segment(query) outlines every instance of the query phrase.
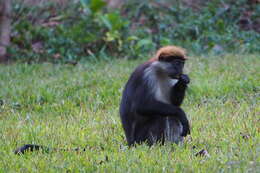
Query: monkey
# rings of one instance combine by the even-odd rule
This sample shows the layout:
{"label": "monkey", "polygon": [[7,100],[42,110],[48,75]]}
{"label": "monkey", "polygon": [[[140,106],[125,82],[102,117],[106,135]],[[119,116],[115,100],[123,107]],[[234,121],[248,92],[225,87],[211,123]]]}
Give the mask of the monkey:
{"label": "monkey", "polygon": [[154,57],[138,66],[130,76],[123,90],[119,111],[122,125],[128,145],[131,146],[138,144],[145,143],[150,146],[157,143],[163,144],[167,141],[174,143],[182,142],[184,137],[190,134],[190,127],[189,122],[185,113],[180,107],[184,99],[186,89],[190,81],[189,76],[183,73],[184,64],[187,59],[186,50],[180,47],[170,45],[172,46],[166,46],[159,49]]}
{"label": "monkey", "polygon": [[[126,84],[123,92],[119,110],[120,112],[120,117],[127,141],[128,145],[131,146],[145,142],[150,146],[156,143],[164,144],[167,141],[178,143],[182,141],[184,137],[190,134],[190,128],[188,120],[184,111],[180,107],[184,98],[186,89],[190,81],[189,76],[183,73],[184,64],[187,58],[186,55],[186,51],[182,48],[175,46],[166,46],[158,50],[155,57],[137,67],[130,77]],[[16,154],[25,154],[26,152],[40,150],[45,152],[56,151],[84,151],[87,149],[65,149],[49,148],[44,146],[32,144],[27,144],[18,148],[13,152]]]}

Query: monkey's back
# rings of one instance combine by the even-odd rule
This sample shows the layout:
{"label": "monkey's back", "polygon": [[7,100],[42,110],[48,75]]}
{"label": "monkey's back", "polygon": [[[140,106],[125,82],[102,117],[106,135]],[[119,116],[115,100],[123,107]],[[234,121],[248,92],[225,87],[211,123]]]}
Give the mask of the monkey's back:
{"label": "monkey's back", "polygon": [[120,105],[120,116],[123,128],[124,129],[128,144],[132,143],[133,139],[134,132],[133,132],[137,124],[136,123],[140,118],[141,117],[137,118],[138,116],[135,109],[134,109],[135,101],[137,96],[138,98],[138,93],[136,93],[136,92],[142,83],[142,79],[143,73],[145,69],[148,66],[145,64],[140,64],[131,75],[124,88]]}

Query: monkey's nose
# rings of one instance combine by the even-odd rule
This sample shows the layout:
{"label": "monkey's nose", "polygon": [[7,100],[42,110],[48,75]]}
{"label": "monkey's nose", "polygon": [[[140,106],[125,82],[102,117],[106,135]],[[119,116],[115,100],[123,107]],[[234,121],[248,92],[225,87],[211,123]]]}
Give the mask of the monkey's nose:
{"label": "monkey's nose", "polygon": [[170,78],[175,79],[179,79],[181,77],[178,75],[169,75]]}
{"label": "monkey's nose", "polygon": [[176,79],[179,79],[181,76],[181,74],[177,74],[179,75],[176,75]]}

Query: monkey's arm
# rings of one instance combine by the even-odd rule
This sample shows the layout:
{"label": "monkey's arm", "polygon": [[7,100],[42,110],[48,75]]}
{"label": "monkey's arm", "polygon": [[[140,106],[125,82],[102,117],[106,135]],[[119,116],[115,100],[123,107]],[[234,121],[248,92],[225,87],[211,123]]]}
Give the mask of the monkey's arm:
{"label": "monkey's arm", "polygon": [[[156,100],[150,100],[149,103],[137,104],[138,106],[136,109],[137,113],[144,116],[165,116],[163,117],[170,116],[174,116],[178,118],[181,123],[183,127],[182,137],[183,136],[187,136],[187,134],[190,134],[190,129],[189,122],[185,113],[181,108],[173,105],[167,104],[164,103]],[[143,100],[145,100],[144,98]]]}
{"label": "monkey's arm", "polygon": [[182,104],[185,94],[186,89],[188,84],[190,81],[189,77],[187,76],[189,75],[182,74],[178,82],[172,87],[171,92],[170,98],[173,105],[178,106],[180,106]]}

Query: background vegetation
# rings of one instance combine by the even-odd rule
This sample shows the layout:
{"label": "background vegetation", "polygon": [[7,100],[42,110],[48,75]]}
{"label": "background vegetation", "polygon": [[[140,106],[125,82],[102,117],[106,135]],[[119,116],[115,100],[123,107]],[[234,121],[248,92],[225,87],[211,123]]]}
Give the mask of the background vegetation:
{"label": "background vegetation", "polygon": [[[0,61],[11,62],[7,64],[0,64],[0,172],[260,172],[260,131],[259,124],[260,48],[259,20],[260,8],[258,0],[160,0],[153,1],[119,0],[44,0],[0,0]],[[182,107],[188,115],[192,126],[191,134],[182,145],[168,144],[164,146],[156,145],[150,148],[145,145],[140,145],[135,148],[128,148],[120,122],[118,108],[123,88],[130,74],[137,65],[147,60],[159,46],[173,44],[187,48],[189,55],[185,71],[192,80]],[[17,156],[12,153],[14,149],[26,143],[39,144],[56,148],[86,148],[86,152],[52,152],[45,154],[38,152]],[[195,156],[202,148],[208,152],[209,156]]]}
{"label": "background vegetation", "polygon": [[12,22],[11,43],[8,49],[8,56],[13,60],[19,60],[29,62],[35,61],[70,62],[75,63],[79,61],[102,59],[114,57],[119,58],[136,58],[141,57],[163,45],[174,44],[182,46],[186,48],[191,52],[197,54],[213,53],[216,54],[229,52],[250,53],[259,53],[260,37],[259,31],[260,25],[260,8],[259,1],[253,0],[213,0],[209,1],[195,0],[171,1],[163,0],[153,1],[145,0],[141,2],[136,0],[129,1],[125,0],[116,0],[120,7],[117,8],[108,6],[112,1],[107,0],[108,4],[101,0],[74,0],[70,1],[62,0],[39,0],[35,2],[28,0],[12,0]]}

